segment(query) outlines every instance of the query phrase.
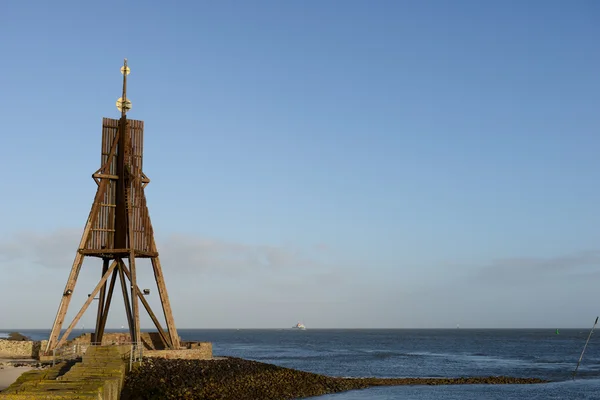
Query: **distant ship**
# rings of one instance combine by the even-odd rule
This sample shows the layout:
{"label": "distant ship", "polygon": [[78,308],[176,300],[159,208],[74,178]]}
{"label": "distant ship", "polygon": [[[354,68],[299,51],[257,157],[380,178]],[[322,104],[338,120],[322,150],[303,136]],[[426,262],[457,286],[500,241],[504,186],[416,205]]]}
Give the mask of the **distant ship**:
{"label": "distant ship", "polygon": [[299,322],[291,329],[295,329],[304,330],[307,328],[300,322]]}

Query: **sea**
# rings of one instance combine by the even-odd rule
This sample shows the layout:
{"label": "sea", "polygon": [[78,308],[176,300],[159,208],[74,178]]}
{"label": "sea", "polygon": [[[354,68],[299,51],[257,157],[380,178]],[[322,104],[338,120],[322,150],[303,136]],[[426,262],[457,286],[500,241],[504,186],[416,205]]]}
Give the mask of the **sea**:
{"label": "sea", "polygon": [[[179,329],[179,333],[183,340],[212,341],[214,355],[237,357],[330,376],[353,377],[450,377],[495,376],[534,377],[549,380],[548,384],[522,385],[479,385],[378,387],[315,397],[320,400],[359,400],[500,399],[600,399],[600,338],[597,333],[592,334],[574,380],[573,374],[592,327],[577,329],[501,329],[345,329],[341,330],[319,329],[296,330],[290,329],[256,330],[252,329],[226,330]],[[47,339],[49,330],[17,330],[35,340]],[[0,330],[0,337],[5,336],[10,330]],[[88,331],[74,331],[72,337]]]}

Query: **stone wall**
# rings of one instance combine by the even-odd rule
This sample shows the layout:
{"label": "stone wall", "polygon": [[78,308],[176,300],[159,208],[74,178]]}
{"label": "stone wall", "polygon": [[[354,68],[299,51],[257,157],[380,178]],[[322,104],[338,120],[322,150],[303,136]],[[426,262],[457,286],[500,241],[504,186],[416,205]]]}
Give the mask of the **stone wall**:
{"label": "stone wall", "polygon": [[[158,332],[141,332],[141,340],[145,349],[154,350],[159,350],[165,348]],[[131,344],[130,333],[104,333],[101,345]],[[85,345],[91,343],[94,335],[91,333],[86,333],[67,341],[67,344],[72,345]]]}
{"label": "stone wall", "polygon": [[[143,332],[141,336],[143,347],[143,356],[148,357],[172,359],[194,359],[205,360],[212,359],[212,343],[208,342],[182,342],[180,349],[175,350],[165,349],[161,339],[157,332]],[[74,358],[74,356],[80,356],[86,352],[89,348],[95,347],[90,344],[92,337],[91,333],[85,333],[69,341],[57,351],[55,355],[51,354],[41,360],[47,362],[54,359],[58,360]],[[129,349],[131,348],[129,333],[106,333],[103,337],[102,346],[115,345],[120,345]]]}
{"label": "stone wall", "polygon": [[158,358],[173,359],[186,359],[209,360],[213,358],[212,351],[212,342],[196,342],[189,344],[188,349],[170,350],[144,350],[143,355],[146,357]]}
{"label": "stone wall", "polygon": [[[54,352],[50,352],[49,354],[40,356],[40,361],[45,362],[60,360],[74,359],[82,356],[89,350],[87,349],[98,346],[92,346],[91,341],[94,335],[90,333],[86,333],[69,340]],[[132,346],[130,337],[128,333],[108,333],[103,336],[102,346],[110,346],[123,347],[130,351]],[[149,341],[149,337],[147,333],[142,333],[142,341],[144,345],[144,348],[149,348],[145,343]]]}
{"label": "stone wall", "polygon": [[0,339],[0,358],[30,358],[39,359],[40,351],[44,351],[47,342],[46,340],[40,341],[19,341]]}

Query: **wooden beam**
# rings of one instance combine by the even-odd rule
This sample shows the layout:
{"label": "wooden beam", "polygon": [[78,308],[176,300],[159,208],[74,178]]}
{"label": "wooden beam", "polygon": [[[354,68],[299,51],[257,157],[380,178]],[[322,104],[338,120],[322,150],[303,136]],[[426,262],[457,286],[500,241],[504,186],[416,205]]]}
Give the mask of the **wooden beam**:
{"label": "wooden beam", "polygon": [[[106,283],[105,281],[100,290],[100,293],[98,303],[98,307],[96,323],[95,332],[95,337],[94,341],[96,342],[101,341],[101,337],[99,341],[97,337],[100,330],[100,324],[102,320],[105,307]],[[101,276],[104,276],[108,269],[109,265],[109,259],[104,259],[103,262],[102,272]]]}
{"label": "wooden beam", "polygon": [[96,173],[92,175],[93,178],[100,179],[104,179],[117,180],[119,179],[118,175],[106,174],[98,173]]}
{"label": "wooden beam", "polygon": [[[169,299],[163,275],[159,258],[157,257],[151,259],[155,277],[163,310],[173,349],[178,349],[180,346],[180,342],[173,317]],[[157,248],[152,237],[153,244],[152,247]]]}
{"label": "wooden beam", "polygon": [[[117,254],[128,255],[131,253],[131,249],[126,248],[112,249],[107,248],[105,249],[89,249],[81,248],[77,251],[83,255],[92,255],[113,254]],[[144,253],[150,256],[156,255],[159,253],[149,251],[145,252],[141,251],[135,251],[135,255]]]}
{"label": "wooden beam", "polygon": [[150,182],[150,180],[144,173],[140,171],[141,176],[142,188],[143,190]]}
{"label": "wooden beam", "polygon": [[137,287],[136,274],[135,257],[132,252],[129,259],[131,276],[130,274],[132,305],[132,309],[134,321],[134,331],[135,335],[134,344],[140,344],[141,340],[140,324],[139,315],[139,306],[137,293],[136,289]]}
{"label": "wooden beam", "polygon": [[[107,253],[105,249],[103,253],[87,253],[87,250],[83,250],[82,254],[88,257],[105,258],[113,258],[122,257],[127,254],[121,252],[114,254],[109,252]],[[137,258],[150,258],[157,257],[158,253],[154,252],[136,251],[134,256]]]}
{"label": "wooden beam", "polygon": [[135,339],[133,329],[132,311],[127,290],[127,284],[124,275],[124,269],[125,265],[121,259],[119,259],[119,273],[121,285],[125,306],[129,329],[130,331],[130,336],[132,343]]}
{"label": "wooden beam", "polygon": [[117,277],[118,272],[118,268],[114,270],[112,275],[110,284],[106,300],[106,304],[105,304],[99,331],[97,331],[97,341],[102,342],[103,335],[105,328],[110,307],[113,293]]}
{"label": "wooden beam", "polygon": [[[129,258],[130,278],[131,286],[132,312],[134,327],[132,341],[137,345],[139,345],[141,341],[140,323],[139,316],[139,307],[138,296],[136,294],[137,281],[135,259],[135,235],[133,231],[134,215],[132,206],[135,202],[135,197],[136,191],[131,189],[130,186],[137,186],[135,181],[126,180],[127,187],[125,190],[126,196],[125,194],[127,212],[128,244],[130,249]],[[127,146],[131,146],[131,144],[127,142]]]}
{"label": "wooden beam", "polygon": [[96,294],[97,294],[117,265],[117,261],[113,261],[112,265],[110,267],[104,275],[89,297],[75,317],[65,332],[62,337],[58,342],[56,346],[57,348],[61,346],[66,340],[73,329],[93,300]]}

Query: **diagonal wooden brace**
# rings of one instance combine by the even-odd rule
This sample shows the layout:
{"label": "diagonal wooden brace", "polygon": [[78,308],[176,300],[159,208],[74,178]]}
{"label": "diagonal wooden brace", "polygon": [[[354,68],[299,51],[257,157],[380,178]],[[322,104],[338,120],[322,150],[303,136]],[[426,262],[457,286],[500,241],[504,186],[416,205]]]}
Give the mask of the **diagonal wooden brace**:
{"label": "diagonal wooden brace", "polygon": [[69,335],[79,320],[83,315],[86,310],[94,299],[95,295],[98,293],[112,273],[117,266],[117,262],[118,261],[114,260],[111,265],[95,288],[90,295],[63,335],[61,339],[58,342],[55,348],[59,348],[67,339]]}

